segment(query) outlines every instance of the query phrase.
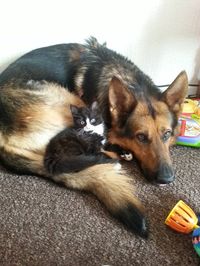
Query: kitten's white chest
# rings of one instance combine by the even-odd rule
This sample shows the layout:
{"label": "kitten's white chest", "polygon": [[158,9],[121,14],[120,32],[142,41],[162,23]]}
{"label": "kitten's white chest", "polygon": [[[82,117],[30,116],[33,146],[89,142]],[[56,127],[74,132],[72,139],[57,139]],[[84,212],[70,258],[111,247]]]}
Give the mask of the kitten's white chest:
{"label": "kitten's white chest", "polygon": [[104,132],[104,127],[103,123],[100,124],[95,126],[91,124],[89,118],[87,118],[86,121],[86,126],[84,127],[84,131],[89,132],[87,131],[91,131],[91,133],[95,133],[99,135],[103,136]]}

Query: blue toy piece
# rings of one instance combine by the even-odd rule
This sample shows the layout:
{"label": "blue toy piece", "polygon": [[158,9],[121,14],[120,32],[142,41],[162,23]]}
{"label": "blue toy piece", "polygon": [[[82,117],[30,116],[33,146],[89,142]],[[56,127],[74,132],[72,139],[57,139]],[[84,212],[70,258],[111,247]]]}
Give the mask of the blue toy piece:
{"label": "blue toy piece", "polygon": [[192,242],[195,250],[200,257],[200,228],[198,228],[194,230],[192,236]]}

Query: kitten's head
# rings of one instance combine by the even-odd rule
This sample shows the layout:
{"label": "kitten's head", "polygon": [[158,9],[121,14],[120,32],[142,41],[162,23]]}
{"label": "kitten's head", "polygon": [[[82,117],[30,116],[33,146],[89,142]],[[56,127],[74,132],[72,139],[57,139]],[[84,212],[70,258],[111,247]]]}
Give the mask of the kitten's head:
{"label": "kitten's head", "polygon": [[96,133],[102,135],[103,135],[104,129],[102,117],[100,112],[98,106],[97,102],[94,102],[91,106],[90,108],[84,107],[79,107],[72,105],[70,105],[70,107],[74,123],[74,127],[75,129],[87,132]]}

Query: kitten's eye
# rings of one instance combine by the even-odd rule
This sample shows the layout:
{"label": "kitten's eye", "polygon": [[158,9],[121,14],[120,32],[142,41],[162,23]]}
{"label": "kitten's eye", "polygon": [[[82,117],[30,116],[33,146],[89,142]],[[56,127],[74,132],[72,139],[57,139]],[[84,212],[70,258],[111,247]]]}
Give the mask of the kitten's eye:
{"label": "kitten's eye", "polygon": [[94,119],[91,119],[90,123],[91,121],[91,124],[95,124],[96,123],[96,119],[92,118]]}
{"label": "kitten's eye", "polygon": [[85,125],[85,121],[82,120],[80,123],[81,125]]}
{"label": "kitten's eye", "polygon": [[136,135],[137,140],[142,143],[144,143],[144,144],[149,142],[148,137],[147,135],[140,133]]}
{"label": "kitten's eye", "polygon": [[171,137],[172,133],[169,129],[168,131],[166,131],[162,137],[162,140],[165,142]]}

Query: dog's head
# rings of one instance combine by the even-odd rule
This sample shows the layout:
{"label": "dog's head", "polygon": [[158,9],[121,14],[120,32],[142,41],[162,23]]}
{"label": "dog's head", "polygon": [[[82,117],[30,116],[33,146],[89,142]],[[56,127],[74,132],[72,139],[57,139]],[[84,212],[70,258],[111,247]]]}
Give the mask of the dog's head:
{"label": "dog's head", "polygon": [[145,176],[150,180],[163,184],[169,183],[174,180],[174,174],[170,157],[169,150],[170,145],[175,141],[175,137],[177,133],[178,123],[178,115],[180,114],[182,104],[187,93],[188,85],[186,72],[182,71],[165,92],[156,94],[150,93],[146,95],[134,91],[134,85],[130,88],[126,87],[119,79],[115,78],[112,79],[109,87],[109,107],[111,119],[111,128],[108,133],[108,138],[110,143],[117,144],[126,149],[132,152],[138,161]]}

